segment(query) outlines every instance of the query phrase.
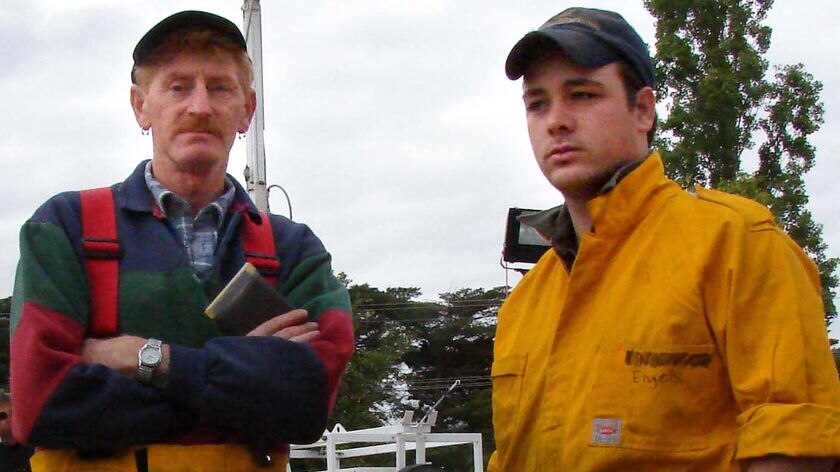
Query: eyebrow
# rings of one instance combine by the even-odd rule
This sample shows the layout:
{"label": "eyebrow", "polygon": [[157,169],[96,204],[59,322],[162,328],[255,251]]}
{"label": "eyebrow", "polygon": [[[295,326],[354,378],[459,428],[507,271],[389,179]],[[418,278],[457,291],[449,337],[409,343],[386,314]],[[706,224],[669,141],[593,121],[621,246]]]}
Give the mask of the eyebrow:
{"label": "eyebrow", "polygon": [[522,97],[524,99],[531,97],[540,96],[547,94],[545,87],[532,87],[534,88],[529,88],[524,91]]}
{"label": "eyebrow", "polygon": [[[173,71],[163,76],[163,83],[168,84],[176,81],[185,80],[195,80],[196,75],[177,71]],[[209,83],[230,83],[234,84],[237,82],[237,78],[222,74],[217,75],[205,75],[205,80]]]}
{"label": "eyebrow", "polygon": [[173,81],[180,80],[187,80],[191,78],[190,74],[188,74],[176,71],[173,71],[163,75],[163,83],[169,83]]}
{"label": "eyebrow", "polygon": [[[572,78],[564,81],[561,88],[565,89],[582,86],[593,86],[602,89],[604,86],[602,82],[597,80],[586,78]],[[546,88],[542,86],[535,86],[537,87],[527,88],[523,93],[523,99],[530,97],[538,96],[546,94],[547,92]]]}
{"label": "eyebrow", "polygon": [[569,79],[564,82],[563,85],[564,88],[568,87],[585,86],[592,86],[603,87],[603,83],[599,81],[587,78],[572,78],[574,79]]}

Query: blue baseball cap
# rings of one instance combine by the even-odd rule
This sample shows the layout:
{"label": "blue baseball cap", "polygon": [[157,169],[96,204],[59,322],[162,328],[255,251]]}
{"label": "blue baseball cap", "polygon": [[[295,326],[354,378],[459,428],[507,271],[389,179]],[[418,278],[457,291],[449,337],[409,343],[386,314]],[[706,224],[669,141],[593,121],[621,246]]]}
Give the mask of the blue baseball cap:
{"label": "blue baseball cap", "polygon": [[546,50],[559,49],[574,63],[583,67],[596,68],[618,61],[626,61],[638,75],[644,84],[652,87],[654,83],[653,64],[648,48],[637,33],[622,16],[615,12],[596,9],[573,7],[565,10],[551,18],[536,30],[528,33],[516,43],[508,55],[505,65],[505,71],[508,78],[514,81],[524,75],[531,61],[538,55]]}

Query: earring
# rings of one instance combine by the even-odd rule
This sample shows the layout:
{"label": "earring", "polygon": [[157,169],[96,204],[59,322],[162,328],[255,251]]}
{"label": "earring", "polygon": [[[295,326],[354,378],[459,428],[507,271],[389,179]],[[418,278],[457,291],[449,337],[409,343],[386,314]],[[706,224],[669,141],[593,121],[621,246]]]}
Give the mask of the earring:
{"label": "earring", "polygon": [[145,136],[149,135],[150,133],[150,127],[144,127],[142,128],[141,129],[141,134]]}

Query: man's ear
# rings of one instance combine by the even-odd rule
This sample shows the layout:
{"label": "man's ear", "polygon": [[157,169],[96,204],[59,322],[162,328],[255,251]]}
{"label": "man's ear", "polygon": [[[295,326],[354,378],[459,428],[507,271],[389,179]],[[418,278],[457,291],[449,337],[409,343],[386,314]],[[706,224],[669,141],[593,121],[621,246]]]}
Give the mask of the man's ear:
{"label": "man's ear", "polygon": [[136,84],[132,84],[130,91],[130,102],[137,122],[143,130],[147,129],[152,125],[148,121],[143,110],[143,108],[145,101],[146,95],[143,88]]}
{"label": "man's ear", "polygon": [[239,127],[238,128],[238,132],[243,133],[247,132],[250,126],[256,109],[257,101],[256,93],[253,89],[249,89],[249,91],[246,96],[245,113]]}
{"label": "man's ear", "polygon": [[636,92],[635,114],[638,125],[638,130],[646,134],[653,128],[656,118],[656,99],[652,87],[646,86]]}

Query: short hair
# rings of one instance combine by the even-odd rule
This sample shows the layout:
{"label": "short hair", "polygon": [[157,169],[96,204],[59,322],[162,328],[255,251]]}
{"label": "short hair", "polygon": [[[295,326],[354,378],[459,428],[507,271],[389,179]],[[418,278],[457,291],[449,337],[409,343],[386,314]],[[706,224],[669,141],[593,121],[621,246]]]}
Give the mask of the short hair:
{"label": "short hair", "polygon": [[135,65],[134,70],[137,84],[145,88],[152,77],[152,68],[164,64],[182,52],[194,52],[219,57],[229,54],[236,62],[241,74],[240,81],[242,82],[243,90],[247,92],[252,85],[254,79],[253,66],[252,62],[246,51],[228,37],[220,35],[215,31],[210,29],[194,29],[178,35],[171,35],[162,42],[154,51],[149,60],[140,65]]}
{"label": "short hair", "polygon": [[[627,95],[628,106],[632,107],[636,105],[638,92],[646,86],[640,76],[628,62],[622,61],[618,61],[619,73]],[[657,115],[654,109],[654,121],[652,126],[647,135],[648,146],[652,144],[657,128]]]}

